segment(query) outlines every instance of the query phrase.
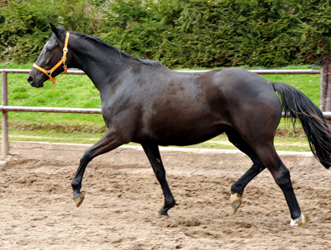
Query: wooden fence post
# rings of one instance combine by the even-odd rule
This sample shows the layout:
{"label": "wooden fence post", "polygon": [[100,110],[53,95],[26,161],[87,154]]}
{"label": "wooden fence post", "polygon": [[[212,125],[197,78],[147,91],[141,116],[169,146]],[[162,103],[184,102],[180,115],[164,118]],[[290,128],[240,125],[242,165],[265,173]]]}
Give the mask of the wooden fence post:
{"label": "wooden fence post", "polygon": [[320,106],[322,112],[330,112],[331,110],[331,64],[328,64],[324,66],[321,71],[321,80],[320,99],[321,99]]}
{"label": "wooden fence post", "polygon": [[[8,129],[8,112],[6,111],[2,111],[2,157],[4,161],[7,157],[9,153],[9,148]],[[8,104],[7,84],[7,73],[2,71],[1,76],[2,102],[2,106],[7,106]]]}

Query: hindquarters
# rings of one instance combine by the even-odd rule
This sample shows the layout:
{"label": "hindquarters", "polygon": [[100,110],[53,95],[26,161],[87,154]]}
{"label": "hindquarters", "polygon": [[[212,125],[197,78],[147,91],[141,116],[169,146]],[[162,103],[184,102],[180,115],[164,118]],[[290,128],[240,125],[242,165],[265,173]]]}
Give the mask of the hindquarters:
{"label": "hindquarters", "polygon": [[227,118],[233,129],[234,129],[240,134],[243,139],[253,147],[258,147],[258,145],[273,144],[275,133],[280,121],[282,108],[279,100],[270,82],[256,74],[240,69],[234,69],[230,68],[221,71],[214,76],[214,83],[218,86],[222,93],[223,97],[226,101],[226,106]]}

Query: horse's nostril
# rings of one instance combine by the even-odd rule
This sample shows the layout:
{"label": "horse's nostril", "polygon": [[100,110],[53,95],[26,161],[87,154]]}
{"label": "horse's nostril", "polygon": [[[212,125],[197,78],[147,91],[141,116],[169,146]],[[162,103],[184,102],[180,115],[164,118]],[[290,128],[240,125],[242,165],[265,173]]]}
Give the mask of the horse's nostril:
{"label": "horse's nostril", "polygon": [[33,83],[34,79],[30,74],[27,79],[27,80],[31,85]]}

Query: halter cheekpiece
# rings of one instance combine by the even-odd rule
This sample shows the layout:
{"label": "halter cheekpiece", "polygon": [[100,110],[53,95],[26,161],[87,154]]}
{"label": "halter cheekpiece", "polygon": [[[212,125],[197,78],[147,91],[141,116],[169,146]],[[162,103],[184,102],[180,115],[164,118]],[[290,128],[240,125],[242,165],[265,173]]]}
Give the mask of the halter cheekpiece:
{"label": "halter cheekpiece", "polygon": [[[44,73],[49,77],[53,84],[57,83],[60,79],[63,73],[67,73],[66,56],[67,56],[68,48],[68,43],[70,34],[71,33],[67,32],[64,46],[63,51],[63,56],[59,62],[51,69],[50,70],[46,70],[42,68],[34,63],[33,66],[34,67]],[[61,64],[63,64],[64,71],[61,75],[60,78],[56,81],[53,76],[52,78],[52,73],[59,67],[60,67]]]}

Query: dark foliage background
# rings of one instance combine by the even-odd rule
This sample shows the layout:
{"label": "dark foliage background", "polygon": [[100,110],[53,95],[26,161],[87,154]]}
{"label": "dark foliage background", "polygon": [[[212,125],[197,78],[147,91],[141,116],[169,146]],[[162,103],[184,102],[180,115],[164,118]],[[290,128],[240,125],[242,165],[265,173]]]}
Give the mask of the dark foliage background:
{"label": "dark foliage background", "polygon": [[93,0],[52,0],[6,1],[0,0],[0,60],[21,62],[34,61],[50,36],[50,32],[47,23],[51,22],[56,25],[62,25],[68,30],[77,31],[98,37],[128,53],[141,58],[147,58],[160,61],[166,66],[177,67],[203,67],[207,68],[244,65],[255,66],[277,67],[293,64],[324,64],[331,61],[331,8],[329,0],[213,0],[115,0],[111,1]]}

